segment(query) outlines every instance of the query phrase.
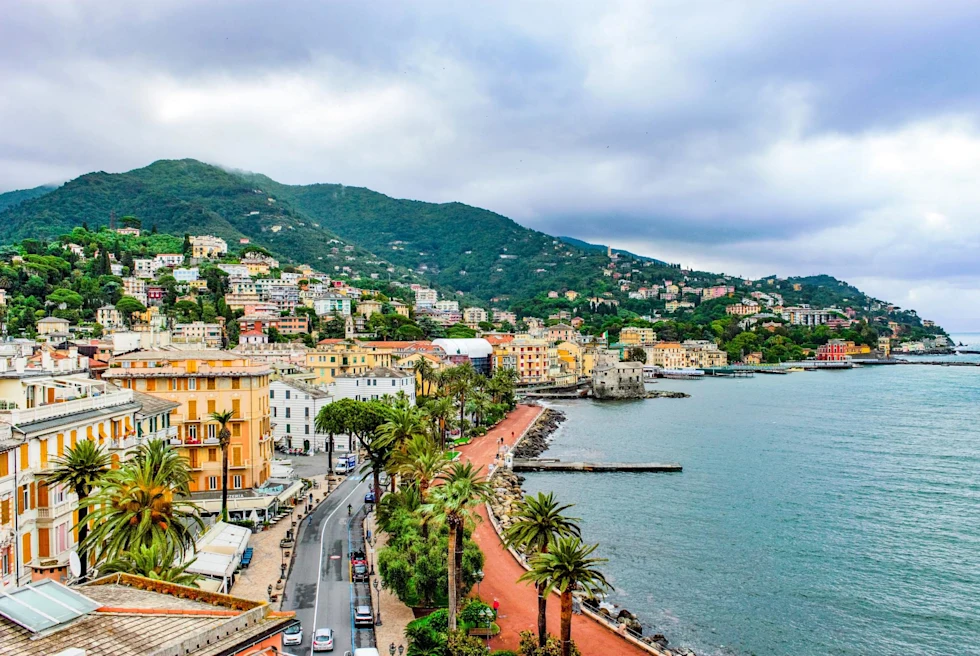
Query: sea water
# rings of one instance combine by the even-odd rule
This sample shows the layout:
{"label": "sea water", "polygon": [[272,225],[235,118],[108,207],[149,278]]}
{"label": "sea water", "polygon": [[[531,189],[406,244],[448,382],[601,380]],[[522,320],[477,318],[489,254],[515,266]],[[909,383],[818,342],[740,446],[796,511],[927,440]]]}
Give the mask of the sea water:
{"label": "sea water", "polygon": [[661,380],[653,388],[689,392],[692,398],[618,402],[569,401],[552,404],[569,415],[546,455],[567,460],[681,462],[681,474],[617,474],[555,473],[527,475],[527,491],[554,490],[563,501],[573,503],[586,540],[601,543],[598,554],[610,560],[602,568],[616,589],[609,598],[638,615],[649,632],[665,633],[672,646],[688,646],[700,654],[817,655],[980,654],[980,368],[900,365],[696,381]]}

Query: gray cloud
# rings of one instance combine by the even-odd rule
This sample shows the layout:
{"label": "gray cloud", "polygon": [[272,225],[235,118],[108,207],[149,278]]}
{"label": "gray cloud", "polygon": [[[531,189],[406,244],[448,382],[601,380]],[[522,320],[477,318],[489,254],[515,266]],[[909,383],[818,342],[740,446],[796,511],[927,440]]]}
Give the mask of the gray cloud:
{"label": "gray cloud", "polygon": [[436,201],[459,200],[493,209],[535,228],[609,242],[663,257],[709,264],[745,274],[827,272],[867,283],[878,297],[900,293],[948,325],[974,325],[953,299],[980,296],[976,262],[980,127],[977,123],[980,6],[973,2],[660,2],[460,4],[446,1],[415,3],[196,1],[140,2],[80,0],[54,3],[8,2],[0,29],[0,189],[20,188],[71,177],[92,170],[127,170],[164,157],[189,157],[263,172],[285,182],[345,182],[400,196]]}

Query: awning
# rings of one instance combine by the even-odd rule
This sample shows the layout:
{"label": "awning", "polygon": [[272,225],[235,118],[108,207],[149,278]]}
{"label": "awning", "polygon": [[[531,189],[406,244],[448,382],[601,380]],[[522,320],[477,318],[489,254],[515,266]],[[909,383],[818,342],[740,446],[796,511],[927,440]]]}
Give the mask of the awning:
{"label": "awning", "polygon": [[240,557],[247,545],[251,531],[244,527],[223,522],[218,522],[198,539],[196,544],[198,552],[218,553]]}
{"label": "awning", "polygon": [[[270,508],[277,499],[273,496],[250,496],[252,497],[234,498],[228,499],[228,507],[229,511],[243,511],[247,514],[250,510],[264,510]],[[211,514],[221,513],[221,498],[216,499],[194,500],[197,505],[201,507],[204,512]]]}
{"label": "awning", "polygon": [[192,564],[187,568],[187,572],[220,579],[230,579],[234,572],[237,566],[237,558],[231,555],[218,553],[206,552],[200,552],[190,558],[196,558]]}
{"label": "awning", "polygon": [[303,486],[302,481],[294,481],[276,496],[280,501],[284,503],[288,502],[301,493]]}

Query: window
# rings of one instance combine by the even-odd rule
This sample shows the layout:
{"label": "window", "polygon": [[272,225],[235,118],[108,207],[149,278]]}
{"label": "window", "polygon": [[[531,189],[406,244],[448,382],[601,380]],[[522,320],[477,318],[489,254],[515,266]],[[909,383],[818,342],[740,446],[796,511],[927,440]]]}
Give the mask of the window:
{"label": "window", "polygon": [[241,381],[240,377],[236,377],[238,376],[232,378],[232,389],[240,389],[241,387]]}
{"label": "window", "polygon": [[208,462],[217,462],[217,448],[208,448]]}
{"label": "window", "polygon": [[272,415],[273,417],[277,417],[277,409],[276,407],[272,407]]}
{"label": "window", "polygon": [[240,403],[240,399],[232,399],[232,409],[233,417],[237,419],[242,417],[241,416]]}
{"label": "window", "polygon": [[214,476],[210,476],[208,479],[208,490],[214,490],[218,489],[218,477]]}
{"label": "window", "polygon": [[236,422],[232,424],[232,437],[241,437],[241,424]]}
{"label": "window", "polygon": [[310,432],[310,428],[308,424],[307,424],[304,426],[305,430],[305,434],[309,434]]}
{"label": "window", "polygon": [[233,478],[233,488],[236,489],[241,489],[242,487],[242,476],[240,475],[235,475]]}
{"label": "window", "polygon": [[198,435],[197,426],[191,425],[186,426],[187,433],[187,437],[191,439],[197,439]]}
{"label": "window", "polygon": [[188,390],[197,390],[197,379],[195,378],[189,378],[187,381],[188,386]]}
{"label": "window", "polygon": [[290,424],[286,424],[285,426],[286,430],[286,432],[288,435],[291,431],[291,426]]}
{"label": "window", "polygon": [[285,418],[291,418],[291,408],[287,407],[285,409]]}
{"label": "window", "polygon": [[308,406],[304,408],[305,412],[304,413],[305,418],[309,418],[310,416],[310,409]]}
{"label": "window", "polygon": [[275,391],[274,389],[270,389],[270,399],[274,399],[275,397]]}
{"label": "window", "polygon": [[213,378],[208,378],[207,381],[207,389],[210,390],[215,390],[216,388],[216,380]]}
{"label": "window", "polygon": [[288,400],[291,398],[290,390],[286,390],[285,393],[285,399]]}
{"label": "window", "polygon": [[217,424],[212,423],[207,425],[207,437],[210,439],[217,439]]}

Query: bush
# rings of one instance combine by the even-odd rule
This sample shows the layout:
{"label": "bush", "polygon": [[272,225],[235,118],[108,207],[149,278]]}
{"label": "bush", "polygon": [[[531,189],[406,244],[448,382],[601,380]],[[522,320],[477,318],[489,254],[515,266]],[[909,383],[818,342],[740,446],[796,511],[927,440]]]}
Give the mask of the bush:
{"label": "bush", "polygon": [[491,612],[495,618],[497,614],[493,612],[491,607],[479,599],[472,599],[461,610],[458,618],[460,623],[468,627],[486,628],[486,621],[482,615],[487,609]]}
{"label": "bush", "polygon": [[[546,645],[543,649],[538,647],[538,634],[530,631],[524,631],[520,633],[519,656],[561,656],[561,648],[560,639],[550,634],[547,639]],[[571,646],[571,654],[574,656],[581,656],[581,652],[577,648],[573,640]]]}
{"label": "bush", "polygon": [[490,656],[519,656],[517,652],[510,650],[496,650],[491,652]]}

